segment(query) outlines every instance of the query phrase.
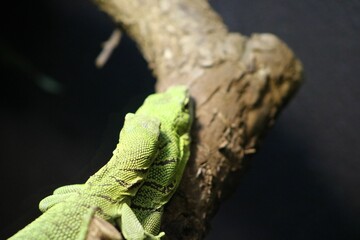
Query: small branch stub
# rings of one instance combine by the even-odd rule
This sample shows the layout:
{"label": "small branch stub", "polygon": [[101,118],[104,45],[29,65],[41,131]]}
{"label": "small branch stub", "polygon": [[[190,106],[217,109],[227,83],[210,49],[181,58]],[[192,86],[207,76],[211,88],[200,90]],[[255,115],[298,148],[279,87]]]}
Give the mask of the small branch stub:
{"label": "small branch stub", "polygon": [[115,29],[110,37],[107,41],[102,44],[103,45],[103,49],[102,50],[98,56],[95,61],[95,64],[97,68],[102,68],[106,63],[110,57],[114,50],[119,44],[121,39],[122,34],[120,30],[121,29]]}

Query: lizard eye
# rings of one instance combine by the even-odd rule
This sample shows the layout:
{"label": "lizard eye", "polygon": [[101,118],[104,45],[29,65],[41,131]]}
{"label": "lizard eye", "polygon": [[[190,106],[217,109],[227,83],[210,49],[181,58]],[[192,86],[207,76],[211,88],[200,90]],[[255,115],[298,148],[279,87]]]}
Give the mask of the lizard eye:
{"label": "lizard eye", "polygon": [[189,109],[189,102],[186,102],[184,106],[184,109]]}
{"label": "lizard eye", "polygon": [[191,102],[190,98],[187,98],[187,100],[186,98],[183,106],[183,109],[188,111],[190,109],[191,105],[190,100]]}

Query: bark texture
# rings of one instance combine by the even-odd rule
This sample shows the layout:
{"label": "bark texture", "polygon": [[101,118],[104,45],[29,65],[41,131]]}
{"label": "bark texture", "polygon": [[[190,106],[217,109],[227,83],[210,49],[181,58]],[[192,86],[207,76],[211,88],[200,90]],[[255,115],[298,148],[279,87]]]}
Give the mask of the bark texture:
{"label": "bark texture", "polygon": [[274,122],[275,117],[298,88],[302,80],[302,66],[288,47],[273,34],[254,34],[248,38],[237,33],[230,33],[220,18],[205,0],[96,0],[96,4],[129,34],[137,43],[154,74],[158,79],[156,89],[162,91],[173,85],[183,84],[188,86],[196,106],[195,111],[196,115],[192,135],[193,140],[191,156],[178,191],[165,209],[162,228],[166,233],[167,239],[203,239],[207,230],[210,218],[215,212],[222,198],[231,192],[231,187],[239,178],[244,166],[247,155],[254,153],[263,134]]}

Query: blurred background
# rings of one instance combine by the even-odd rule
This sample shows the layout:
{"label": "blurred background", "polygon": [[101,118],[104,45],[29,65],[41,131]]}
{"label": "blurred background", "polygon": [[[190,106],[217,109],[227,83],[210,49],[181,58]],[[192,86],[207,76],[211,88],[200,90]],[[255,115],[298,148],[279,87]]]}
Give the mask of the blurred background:
{"label": "blurred background", "polygon": [[[283,39],[302,61],[305,67],[306,81],[296,96],[283,111],[274,127],[267,135],[260,150],[253,158],[250,169],[242,178],[236,191],[221,207],[212,222],[212,228],[206,239],[241,239],[245,240],[270,239],[360,239],[360,106],[360,88],[358,72],[360,61],[360,0],[340,1],[333,0],[321,1],[210,0],[210,4],[217,10],[230,30],[249,35],[255,32],[271,32]],[[59,186],[84,181],[107,161],[116,145],[124,114],[136,109],[147,95],[154,91],[155,80],[134,43],[126,36],[103,69],[95,69],[94,61],[101,49],[101,43],[109,38],[115,26],[110,19],[88,0],[66,1],[44,0],[28,1],[7,1],[3,4],[0,25],[0,171],[1,191],[0,238],[7,238],[39,215],[38,202]]]}

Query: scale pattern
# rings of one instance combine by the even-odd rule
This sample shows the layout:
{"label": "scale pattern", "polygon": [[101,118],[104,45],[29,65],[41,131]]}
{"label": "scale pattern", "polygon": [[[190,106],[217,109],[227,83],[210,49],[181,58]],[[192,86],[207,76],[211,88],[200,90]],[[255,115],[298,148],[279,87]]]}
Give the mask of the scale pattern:
{"label": "scale pattern", "polygon": [[[86,235],[86,231],[84,232],[85,236],[81,236],[82,224],[87,229],[87,225],[90,221],[93,213],[107,220],[114,220],[117,216],[119,209],[124,202],[129,202],[132,195],[133,197],[146,176],[147,171],[154,159],[157,153],[159,132],[159,121],[153,118],[131,114],[127,114],[123,129],[121,130],[119,143],[116,148],[110,161],[94,175],[83,185],[76,185],[66,186],[54,191],[54,195],[50,196],[50,205],[44,208],[46,212],[12,237],[11,239],[35,239],[39,240],[44,239],[83,239]],[[43,205],[46,205],[46,197],[45,199]],[[141,169],[141,174],[136,171]],[[59,202],[55,201],[60,198]]]}
{"label": "scale pattern", "polygon": [[189,134],[193,116],[191,103],[186,87],[178,86],[170,89],[164,93],[150,95],[136,113],[126,115],[124,126],[120,134],[120,140],[109,162],[96,173],[88,179],[86,183],[60,187],[54,191],[53,195],[47,197],[40,202],[39,207],[44,214],[13,236],[11,239],[38,239],[42,240],[59,239],[85,239],[87,234],[88,226],[94,214],[120,227],[125,239],[159,239],[164,233],[159,234],[162,214],[164,205],[169,201],[179,184],[189,155],[190,138]]}
{"label": "scale pattern", "polygon": [[131,207],[146,231],[154,235],[158,234],[160,230],[161,220],[164,205],[168,202],[176,190],[179,184],[190,153],[189,147],[190,143],[190,138],[189,134],[192,122],[192,108],[187,89],[184,87],[176,87],[170,89],[162,95],[156,94],[149,96],[142,107],[137,110],[136,114],[147,116],[156,116],[161,122],[159,142],[159,153],[149,171],[148,177],[133,199]]}

